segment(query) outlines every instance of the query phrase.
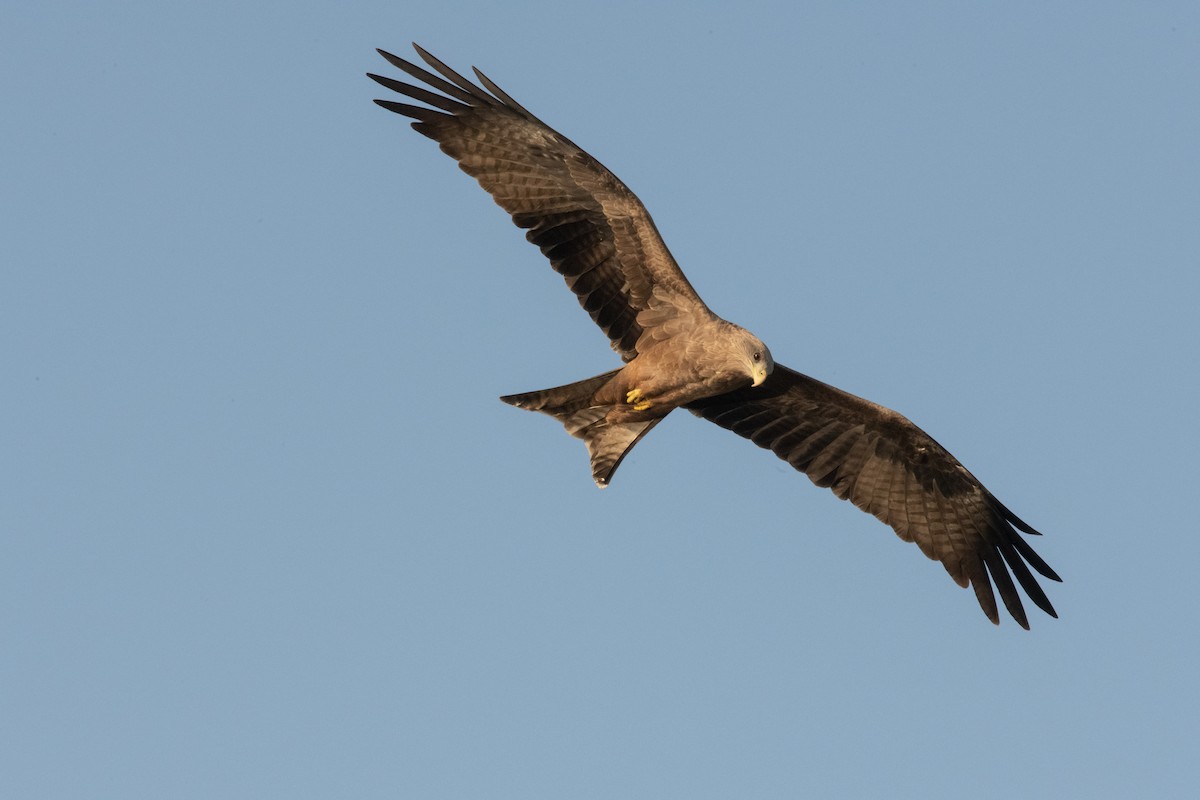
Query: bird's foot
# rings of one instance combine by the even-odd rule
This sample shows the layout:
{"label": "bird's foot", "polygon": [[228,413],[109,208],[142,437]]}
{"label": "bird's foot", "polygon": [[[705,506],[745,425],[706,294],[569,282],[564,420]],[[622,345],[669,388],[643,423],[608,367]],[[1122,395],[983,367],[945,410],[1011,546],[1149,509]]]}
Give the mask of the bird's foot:
{"label": "bird's foot", "polygon": [[643,394],[640,389],[635,388],[629,391],[626,396],[627,403],[631,405],[635,411],[645,411],[651,407],[651,403]]}

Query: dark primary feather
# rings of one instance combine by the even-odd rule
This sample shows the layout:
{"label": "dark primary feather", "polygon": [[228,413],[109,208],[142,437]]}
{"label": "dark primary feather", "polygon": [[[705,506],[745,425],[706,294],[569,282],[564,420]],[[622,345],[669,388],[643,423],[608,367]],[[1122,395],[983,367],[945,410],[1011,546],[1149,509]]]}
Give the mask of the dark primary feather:
{"label": "dark primary feather", "polygon": [[382,76],[368,75],[380,85],[433,108],[377,99],[378,105],[416,120],[412,127],[435,141],[484,187],[539,247],[626,362],[637,356],[636,345],[642,331],[636,316],[645,308],[656,285],[664,287],[700,307],[704,306],[664,244],[652,220],[637,197],[602,164],[526,110],[476,69],[475,74],[489,91],[483,90],[414,44],[419,55],[438,75],[387,52],[379,51],[391,64],[440,93]]}
{"label": "dark primary feather", "polygon": [[1013,528],[1034,534],[1038,533],[1008,510],[944,448],[902,415],[777,364],[765,384],[689,404],[691,411],[770,450],[818,484],[891,526],[903,540],[916,543],[929,558],[940,561],[959,586],[971,585],[984,612],[996,624],[1000,617],[990,584],[994,583],[1007,610],[1022,627],[1028,628],[1028,619],[1009,571],[1036,605],[1051,616],[1058,616],[1028,567],[1055,581],[1061,580]]}
{"label": "dark primary feather", "polygon": [[[626,362],[635,358],[642,328],[638,321],[656,287],[695,309],[709,313],[673,259],[640,201],[603,165],[526,110],[476,69],[479,87],[414,45],[419,55],[436,74],[381,50],[383,58],[428,88],[370,74],[377,83],[425,106],[376,99],[380,106],[415,120],[413,129],[433,139],[488,191],[547,257]],[[986,615],[998,624],[999,615],[992,584],[1012,617],[1026,629],[1028,622],[1016,584],[1047,614],[1058,616],[1029,568],[1054,581],[1061,580],[1017,532],[1038,533],[1014,515],[945,449],[902,415],[778,365],[764,384],[688,404],[691,411],[772,451],[812,480],[890,525],[902,539],[916,543],[929,558],[940,561],[957,584],[972,587]],[[519,405],[545,392],[506,398]],[[653,326],[654,312],[642,317]]]}

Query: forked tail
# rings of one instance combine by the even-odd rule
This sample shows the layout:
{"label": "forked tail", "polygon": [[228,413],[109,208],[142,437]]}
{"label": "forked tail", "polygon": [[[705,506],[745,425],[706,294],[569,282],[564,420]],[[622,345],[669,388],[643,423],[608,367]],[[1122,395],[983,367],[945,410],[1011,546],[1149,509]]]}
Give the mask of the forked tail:
{"label": "forked tail", "polygon": [[609,423],[606,418],[613,405],[595,405],[595,394],[621,370],[616,370],[581,381],[554,388],[500,397],[502,401],[523,409],[545,413],[558,419],[572,436],[583,440],[588,449],[593,479],[600,488],[605,488],[624,457],[640,439],[654,427],[661,418],[641,422]]}

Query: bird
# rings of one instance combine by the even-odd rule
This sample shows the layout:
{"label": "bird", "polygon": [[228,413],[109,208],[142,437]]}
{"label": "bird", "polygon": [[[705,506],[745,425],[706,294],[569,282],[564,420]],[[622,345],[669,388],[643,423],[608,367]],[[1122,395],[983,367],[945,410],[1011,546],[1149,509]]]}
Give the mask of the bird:
{"label": "bird", "polygon": [[587,447],[593,481],[604,489],[629,451],[672,411],[681,407],[772,452],[812,481],[890,526],[902,540],[915,543],[926,557],[940,562],[959,587],[971,587],[984,614],[997,626],[1000,620],[993,584],[1010,616],[1027,631],[1030,624],[1013,577],[1031,601],[1051,617],[1059,616],[1030,568],[1051,581],[1062,581],[1021,534],[1041,535],[1008,509],[946,449],[902,414],[778,364],[760,338],[711,312],[683,273],[639,198],[598,160],[526,109],[477,68],[472,82],[414,43],[413,48],[428,69],[380,49],[376,52],[414,82],[367,73],[377,84],[421,105],[380,98],[373,102],[412,121],[411,128],[434,141],[489,193],[548,260],[620,356],[623,366],[600,375],[553,388],[500,397],[507,404],[552,416]]}

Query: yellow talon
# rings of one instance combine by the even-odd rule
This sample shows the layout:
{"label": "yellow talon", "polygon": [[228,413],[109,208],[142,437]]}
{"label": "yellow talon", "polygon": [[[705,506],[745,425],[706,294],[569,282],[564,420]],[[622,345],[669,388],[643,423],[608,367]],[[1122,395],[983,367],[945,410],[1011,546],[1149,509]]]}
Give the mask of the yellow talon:
{"label": "yellow talon", "polygon": [[626,398],[628,404],[632,405],[634,410],[639,411],[643,411],[649,409],[651,405],[650,401],[646,400],[640,389],[635,388],[628,392]]}

